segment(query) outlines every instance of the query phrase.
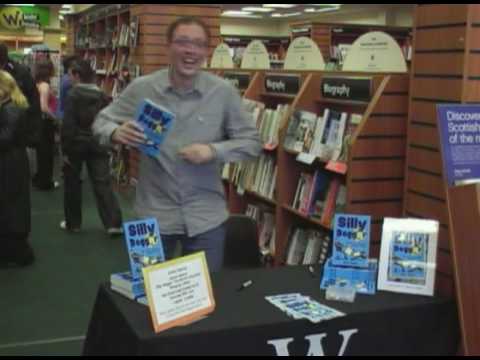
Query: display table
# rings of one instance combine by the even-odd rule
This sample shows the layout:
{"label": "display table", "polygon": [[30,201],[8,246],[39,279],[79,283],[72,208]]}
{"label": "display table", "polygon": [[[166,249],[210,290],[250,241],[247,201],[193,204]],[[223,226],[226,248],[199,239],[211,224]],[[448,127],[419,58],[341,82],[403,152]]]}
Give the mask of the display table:
{"label": "display table", "polygon": [[[217,307],[214,313],[207,318],[185,327],[171,329],[158,334],[154,333],[148,308],[112,292],[107,283],[100,286],[84,346],[84,355],[275,355],[279,354],[304,355],[311,353],[318,355],[451,355],[457,354],[460,335],[456,309],[452,300],[381,292],[374,296],[358,295],[354,304],[325,301],[324,291],[319,290],[320,278],[311,276],[305,267],[282,267],[284,268],[226,271],[211,275]],[[344,312],[347,316],[315,324],[305,320],[293,320],[265,300],[265,296],[294,292],[302,294]],[[242,291],[237,290],[245,280],[253,280],[253,285]]]}

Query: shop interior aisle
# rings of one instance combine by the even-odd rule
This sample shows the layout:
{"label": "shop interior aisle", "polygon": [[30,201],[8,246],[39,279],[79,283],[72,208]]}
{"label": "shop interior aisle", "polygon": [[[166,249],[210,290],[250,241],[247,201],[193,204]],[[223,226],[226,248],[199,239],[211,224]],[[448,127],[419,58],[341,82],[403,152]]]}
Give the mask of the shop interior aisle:
{"label": "shop interior aisle", "polygon": [[[122,237],[111,238],[107,236],[101,226],[89,184],[85,180],[83,199],[84,223],[80,234],[68,234],[59,228],[59,224],[63,217],[63,186],[52,192],[39,192],[32,189],[32,233],[31,240],[36,256],[36,262],[32,266],[25,268],[0,268],[1,295],[0,300],[0,355],[80,355],[99,283],[108,281],[110,273],[128,269],[128,262]],[[124,194],[119,196],[125,221],[134,216],[131,209],[131,195]]]}

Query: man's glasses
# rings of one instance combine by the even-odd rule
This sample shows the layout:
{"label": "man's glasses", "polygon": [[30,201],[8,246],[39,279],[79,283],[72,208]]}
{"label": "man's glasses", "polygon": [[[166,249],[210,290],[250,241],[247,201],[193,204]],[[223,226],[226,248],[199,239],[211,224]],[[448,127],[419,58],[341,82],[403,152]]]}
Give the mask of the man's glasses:
{"label": "man's glasses", "polygon": [[197,50],[203,50],[207,48],[208,46],[207,42],[199,40],[194,40],[186,38],[180,38],[173,40],[172,43],[182,48],[186,48],[191,47]]}

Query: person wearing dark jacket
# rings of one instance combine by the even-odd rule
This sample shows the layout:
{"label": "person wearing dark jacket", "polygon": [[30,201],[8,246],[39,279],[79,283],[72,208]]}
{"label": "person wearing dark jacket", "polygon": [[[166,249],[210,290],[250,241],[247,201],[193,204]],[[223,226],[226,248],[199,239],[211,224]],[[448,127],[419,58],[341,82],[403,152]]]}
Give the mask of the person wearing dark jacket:
{"label": "person wearing dark jacket", "polygon": [[15,80],[18,86],[26,98],[29,104],[29,106],[26,112],[26,116],[29,125],[27,133],[25,134],[27,145],[30,147],[35,147],[38,143],[40,135],[41,113],[39,94],[34,80],[28,67],[15,62],[8,57],[8,48],[5,44],[0,42],[0,70],[3,70],[9,73]]}
{"label": "person wearing dark jacket", "polygon": [[0,263],[14,263],[21,266],[26,266],[34,263],[34,256],[33,251],[28,242],[31,226],[30,179],[29,165],[26,150],[28,129],[30,125],[25,115],[28,106],[28,102],[17,85],[14,79],[9,73],[0,70],[0,248]]}
{"label": "person wearing dark jacket", "polygon": [[86,163],[88,174],[92,184],[99,214],[102,222],[108,234],[113,235],[122,234],[122,216],[118,202],[113,192],[110,174],[108,149],[100,145],[97,139],[93,137],[91,126],[98,112],[108,104],[108,99],[101,89],[94,84],[95,73],[87,61],[79,60],[72,65],[71,72],[73,86],[66,98],[63,123],[61,134],[61,141],[64,157],[63,169],[64,173],[64,204],[65,220],[61,222],[60,227],[65,230],[76,232],[80,231],[82,222],[81,170],[84,162]]}

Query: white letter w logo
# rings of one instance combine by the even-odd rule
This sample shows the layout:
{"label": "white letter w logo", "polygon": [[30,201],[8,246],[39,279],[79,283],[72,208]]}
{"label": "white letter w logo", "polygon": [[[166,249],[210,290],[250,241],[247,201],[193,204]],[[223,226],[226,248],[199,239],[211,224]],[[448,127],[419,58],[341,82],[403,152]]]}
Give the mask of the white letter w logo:
{"label": "white letter w logo", "polygon": [[[322,344],[322,340],[328,335],[326,334],[319,334],[315,335],[311,335],[304,338],[309,342],[309,350],[307,356],[325,356]],[[287,338],[285,339],[281,339],[268,341],[268,344],[274,346],[277,354],[277,356],[289,356],[290,354],[288,349],[288,345],[295,339],[291,338]],[[343,356],[350,340],[352,336],[356,333],[358,333],[358,329],[352,329],[343,331],[339,332],[339,334],[342,335],[343,339],[342,345],[339,351],[338,356]]]}

